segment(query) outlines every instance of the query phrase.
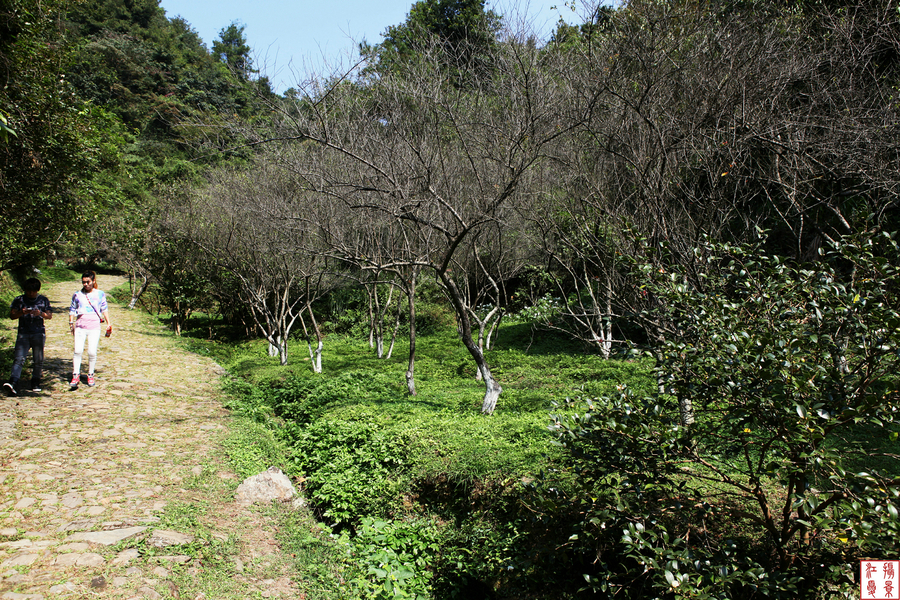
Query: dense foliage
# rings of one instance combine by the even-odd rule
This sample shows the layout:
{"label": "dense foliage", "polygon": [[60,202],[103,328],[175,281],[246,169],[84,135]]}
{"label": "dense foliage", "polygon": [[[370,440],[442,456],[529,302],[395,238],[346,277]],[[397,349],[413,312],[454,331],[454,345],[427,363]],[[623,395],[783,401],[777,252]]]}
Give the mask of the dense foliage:
{"label": "dense foliage", "polygon": [[35,261],[59,247],[60,243],[72,239],[87,220],[97,214],[99,207],[91,197],[90,176],[115,165],[116,150],[99,132],[105,126],[114,127],[102,109],[89,105],[76,96],[66,78],[72,59],[72,51],[59,20],[63,3],[12,0],[0,3],[0,110],[4,123],[3,136],[0,140],[0,215],[3,225],[0,235],[0,269],[4,270],[30,260]]}
{"label": "dense foliage", "polygon": [[[517,329],[542,313],[529,307],[501,328],[494,358],[508,388],[509,404],[487,421],[472,414],[472,401],[456,403],[464,354],[442,335],[423,338],[422,368],[431,375],[416,401],[399,402],[398,360],[374,367],[360,340],[336,341],[334,376],[304,374],[237,385],[236,409],[268,422],[286,446],[284,464],[306,476],[305,489],[322,519],[338,530],[355,566],[364,565],[356,591],[367,597],[506,597],[753,598],[843,597],[853,592],[858,557],[894,555],[900,516],[896,457],[900,316],[896,303],[898,246],[890,235],[843,239],[813,264],[791,264],[754,246],[703,244],[696,252],[713,269],[699,280],[683,269],[660,273],[646,264],[646,285],[673,326],[655,375],[634,363],[606,360],[598,355],[569,360],[573,349],[542,329],[539,341]],[[687,398],[693,408],[691,423],[682,423],[679,404]],[[234,361],[245,377],[260,377],[257,367]],[[547,405],[537,399],[556,401],[547,435]],[[567,401],[565,394],[580,388],[581,396]]]}
{"label": "dense foliage", "polygon": [[[239,43],[228,57],[211,54],[183,18],[166,18],[157,1],[56,3],[11,0],[0,5],[0,78],[0,111],[4,122],[0,156],[0,210],[4,223],[0,269],[34,262],[53,253],[111,254],[125,261],[144,255],[155,242],[146,235],[157,205],[153,193],[162,185],[197,177],[200,165],[221,162],[220,152],[234,141],[228,137],[211,140],[201,128],[219,119],[218,114],[238,114],[248,118],[257,113],[256,94],[271,96],[267,80],[246,81],[248,73],[233,74],[230,64],[239,59],[250,69],[249,46]],[[230,44],[243,39],[242,30],[225,29]],[[103,236],[92,234],[99,222]]]}
{"label": "dense foliage", "polygon": [[[792,265],[756,247],[707,245],[697,250],[713,271],[696,280],[685,269],[654,275],[647,286],[658,297],[676,332],[665,343],[664,359],[657,365],[666,393],[643,398],[625,390],[619,396],[586,401],[577,416],[557,416],[553,424],[560,442],[569,450],[583,490],[573,498],[585,508],[576,537],[595,551],[605,565],[590,576],[591,587],[605,592],[624,586],[628,597],[643,598],[673,594],[696,598],[744,598],[760,593],[773,598],[821,597],[853,591],[855,557],[894,554],[900,495],[893,456],[884,453],[883,443],[897,435],[892,425],[900,396],[898,385],[900,317],[896,302],[898,245],[890,235],[846,239],[823,254],[820,264]],[[678,403],[688,401],[692,409],[690,422],[679,421]]]}
{"label": "dense foliage", "polygon": [[[285,377],[283,369],[266,369],[264,347],[258,344],[237,351],[219,344],[201,344],[232,370],[233,411],[267,425],[282,441],[281,468],[304,475],[303,487],[317,514],[349,552],[348,564],[361,568],[347,597],[415,597],[483,597],[494,587],[499,597],[571,595],[583,584],[577,557],[556,550],[572,534],[565,519],[548,528],[535,518],[534,481],[561,457],[547,430],[550,401],[563,402],[568,392],[579,385],[594,395],[613,394],[619,381],[649,395],[654,386],[648,361],[608,361],[597,355],[573,356],[579,348],[560,336],[532,330],[530,324],[520,320],[502,327],[497,342],[497,370],[509,379],[507,407],[488,419],[478,416],[470,391],[478,385],[465,371],[466,353],[456,341],[452,326],[422,337],[420,363],[424,373],[416,400],[404,401],[398,376],[405,367],[403,359],[381,360],[370,352],[363,340],[346,337],[332,340],[335,365],[320,376],[295,368]],[[316,580],[309,587],[333,586],[330,597],[341,597],[336,582]],[[546,381],[548,369],[554,372],[553,382]],[[569,490],[571,481],[559,483]]]}

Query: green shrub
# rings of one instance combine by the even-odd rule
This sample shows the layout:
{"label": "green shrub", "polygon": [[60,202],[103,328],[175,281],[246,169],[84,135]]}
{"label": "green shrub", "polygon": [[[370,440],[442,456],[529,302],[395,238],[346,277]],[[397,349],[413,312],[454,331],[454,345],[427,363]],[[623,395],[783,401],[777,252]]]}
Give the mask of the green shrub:
{"label": "green shrub", "polygon": [[287,459],[287,450],[283,442],[272,428],[267,426],[263,423],[249,419],[238,419],[231,428],[230,434],[223,442],[223,446],[228,456],[232,468],[238,477],[243,480],[248,477],[259,474],[273,466],[278,466],[284,470],[290,471]]}
{"label": "green shrub", "polygon": [[[643,390],[653,390],[652,372],[646,361],[604,361],[553,333],[543,332],[535,340],[517,324],[504,325],[489,357],[503,381],[504,391],[499,410],[488,419],[478,413],[483,386],[466,369],[472,362],[451,324],[420,341],[417,365],[417,398],[407,398],[403,376],[407,361],[400,347],[392,360],[376,360],[363,340],[331,335],[326,344],[326,371],[320,374],[268,365],[263,342],[227,346],[205,342],[201,345],[241,377],[231,378],[228,406],[254,424],[246,426],[248,438],[258,434],[256,426],[268,428],[288,449],[288,471],[306,476],[304,490],[315,513],[342,533],[359,573],[345,576],[355,587],[355,597],[385,593],[385,583],[397,593],[439,598],[502,597],[572,597],[580,583],[583,562],[567,541],[573,514],[559,514],[552,521],[536,518],[529,485],[561,457],[546,428],[551,400],[571,394],[576,388],[605,390],[624,380]],[[440,551],[415,558],[426,566],[408,566],[409,548],[431,539],[438,531]],[[260,447],[244,443],[235,454],[247,465],[258,465],[270,446],[267,442]],[[400,540],[383,549],[374,537]],[[358,553],[352,544],[366,539],[366,548]],[[296,535],[316,547],[320,545],[297,531]],[[416,528],[434,528],[420,534]]]}
{"label": "green shrub", "polygon": [[289,423],[285,429],[295,466],[307,477],[306,489],[312,502],[320,508],[322,516],[335,524],[349,524],[366,514],[379,514],[396,500],[396,490],[402,483],[396,476],[398,470],[406,463],[406,454],[402,444],[380,421],[379,416],[374,410],[364,407],[352,407],[342,411],[339,419],[332,417],[319,419],[309,424]]}
{"label": "green shrub", "polygon": [[436,334],[452,327],[455,328],[455,315],[445,304],[431,303],[419,301],[416,305],[416,331],[418,336],[428,336]]}
{"label": "green shrub", "polygon": [[330,529],[318,523],[310,512],[272,505],[268,509],[278,520],[278,526],[275,533],[285,554],[289,554],[293,559],[292,579],[305,594],[307,600],[358,600],[359,594],[352,584],[363,579],[365,571],[353,556],[348,537],[334,535]]}
{"label": "green shrub", "polygon": [[320,325],[323,330],[329,333],[346,334],[362,337],[367,334],[368,318],[368,294],[362,286],[347,286],[338,288],[316,303],[314,307],[316,314],[321,320]]}
{"label": "green shrub", "polygon": [[230,378],[224,381],[223,387],[228,396],[224,402],[225,406],[236,414],[247,418],[258,423],[272,423],[274,404],[273,394],[269,385],[256,384],[240,378]]}
{"label": "green shrub", "polygon": [[433,575],[431,567],[440,551],[441,545],[440,527],[436,522],[419,520],[403,521],[393,521],[364,517],[354,536],[345,535],[345,539],[352,549],[352,556],[365,572],[365,576],[354,582],[360,597],[375,600],[401,599],[426,600],[432,597],[431,582]]}
{"label": "green shrub", "polygon": [[344,405],[362,404],[370,402],[390,401],[402,394],[398,383],[385,374],[374,371],[358,371],[353,370],[340,373],[334,377],[289,377],[272,391],[273,405],[277,415],[296,424],[309,423],[316,419],[328,408],[339,404]]}
{"label": "green shrub", "polygon": [[846,468],[849,461],[868,457],[869,450],[852,441],[860,426],[886,427],[900,408],[900,316],[895,295],[900,278],[898,245],[890,235],[843,239],[815,265],[792,266],[755,248],[708,244],[696,252],[709,268],[699,282],[677,267],[665,274],[648,267],[648,289],[662,300],[655,318],[669,323],[670,336],[659,350],[658,377],[666,382],[666,394],[637,398],[624,389],[618,396],[590,400],[553,420],[553,428],[567,455],[566,466],[576,487],[562,502],[578,506],[582,517],[571,538],[592,555],[612,557],[585,574],[595,591],[618,591],[625,597],[754,598],[815,598],[853,591],[852,564],[864,556],[896,556],[900,529],[900,466],[895,459],[856,473]]}

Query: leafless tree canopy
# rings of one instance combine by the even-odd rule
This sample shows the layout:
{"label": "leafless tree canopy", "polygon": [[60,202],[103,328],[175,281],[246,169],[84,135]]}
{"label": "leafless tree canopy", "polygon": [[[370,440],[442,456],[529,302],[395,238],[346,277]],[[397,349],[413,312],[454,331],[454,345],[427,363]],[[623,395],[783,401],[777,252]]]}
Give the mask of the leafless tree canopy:
{"label": "leafless tree canopy", "polygon": [[[631,271],[635,260],[652,262],[659,252],[697,272],[703,268],[691,251],[702,237],[745,241],[766,228],[777,251],[794,260],[813,258],[824,241],[856,230],[895,225],[898,193],[898,104],[895,98],[900,60],[896,4],[865,1],[855,6],[822,3],[797,12],[772,5],[633,2],[616,9],[590,11],[596,18],[577,30],[563,28],[542,48],[525,32],[511,32],[467,63],[445,43],[425,44],[401,66],[373,69],[364,62],[332,77],[309,79],[293,98],[272,103],[272,120],[242,126],[245,143],[259,150],[251,167],[215,173],[195,201],[192,237],[232,274],[259,330],[287,361],[286,341],[295,321],[316,331],[311,303],[344,274],[374,286],[390,281],[402,290],[414,315],[415,280],[422,272],[436,277],[455,311],[461,337],[486,385],[482,412],[492,413],[501,390],[485,359],[490,328],[510,294],[504,287],[524,273],[540,273],[545,290],[563,301],[561,327],[608,355],[623,335],[618,322],[638,323],[650,339],[664,336],[666,324],[637,318],[654,300],[641,293]],[[414,332],[408,379],[413,394]]]}

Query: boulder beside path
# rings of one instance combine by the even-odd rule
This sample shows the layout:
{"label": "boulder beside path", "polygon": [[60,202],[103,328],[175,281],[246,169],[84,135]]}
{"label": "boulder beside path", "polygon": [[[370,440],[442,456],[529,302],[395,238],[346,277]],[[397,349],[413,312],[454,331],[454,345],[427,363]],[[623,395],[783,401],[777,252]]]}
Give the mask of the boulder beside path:
{"label": "boulder beside path", "polygon": [[294,500],[297,495],[296,490],[289,478],[277,467],[271,467],[264,472],[247,478],[239,485],[235,492],[235,501],[242,506],[248,506],[255,503],[266,504],[275,501],[285,503]]}

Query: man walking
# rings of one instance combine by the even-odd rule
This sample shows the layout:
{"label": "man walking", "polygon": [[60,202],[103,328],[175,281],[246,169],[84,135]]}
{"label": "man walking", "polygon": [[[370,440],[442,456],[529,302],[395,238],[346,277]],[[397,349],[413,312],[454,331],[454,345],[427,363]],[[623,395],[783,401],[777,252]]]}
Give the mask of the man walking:
{"label": "man walking", "polygon": [[9,380],[2,385],[7,394],[11,396],[17,395],[17,386],[28,352],[32,351],[33,364],[30,389],[33,392],[42,392],[41,383],[45,341],[46,338],[44,320],[52,319],[52,312],[49,300],[44,296],[38,294],[42,283],[34,277],[25,281],[23,288],[24,294],[15,298],[11,304],[9,318],[19,320],[12,372]]}

